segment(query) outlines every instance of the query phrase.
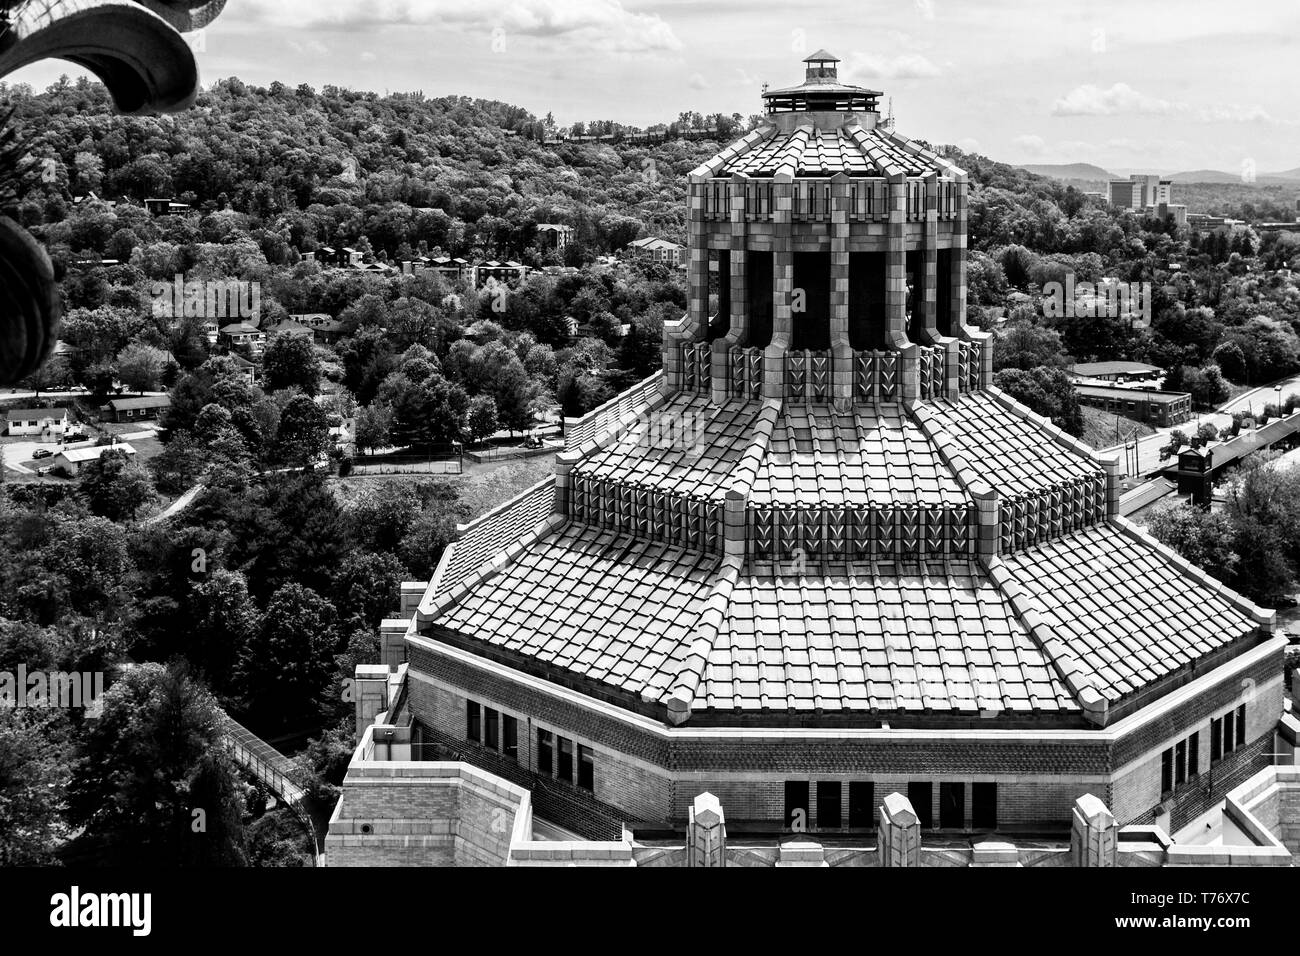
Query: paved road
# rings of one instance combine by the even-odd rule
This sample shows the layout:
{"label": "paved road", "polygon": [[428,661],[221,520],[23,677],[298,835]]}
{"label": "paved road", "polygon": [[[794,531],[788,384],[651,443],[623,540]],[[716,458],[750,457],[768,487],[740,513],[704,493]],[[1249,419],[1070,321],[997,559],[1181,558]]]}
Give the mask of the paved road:
{"label": "paved road", "polygon": [[1132,446],[1116,445],[1102,450],[1102,454],[1119,456],[1121,463],[1121,476],[1149,475],[1167,465],[1167,461],[1161,461],[1159,451],[1169,443],[1169,434],[1176,429],[1192,435],[1202,423],[1212,423],[1220,429],[1231,426],[1233,412],[1262,411],[1264,405],[1276,402],[1279,394],[1283,400],[1293,393],[1300,393],[1300,375],[1280,382],[1254,388],[1227,402],[1214,412],[1206,412],[1181,425],[1157,430],[1154,434],[1140,439],[1137,444],[1137,462],[1135,468]]}

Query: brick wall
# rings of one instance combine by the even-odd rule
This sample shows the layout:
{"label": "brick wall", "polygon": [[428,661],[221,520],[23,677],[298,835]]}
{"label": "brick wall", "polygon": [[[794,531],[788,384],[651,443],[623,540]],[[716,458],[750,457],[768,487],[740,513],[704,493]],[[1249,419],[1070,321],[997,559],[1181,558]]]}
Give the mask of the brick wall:
{"label": "brick wall", "polygon": [[467,768],[407,762],[382,762],[350,767],[326,839],[327,865],[447,866],[504,865],[524,795],[517,790]]}
{"label": "brick wall", "polygon": [[[1190,785],[1178,795],[1173,826],[1178,826],[1258,767],[1259,742],[1270,739],[1280,707],[1280,655],[1270,657],[1114,743],[1021,739],[864,740],[783,736],[686,738],[662,735],[452,658],[411,645],[411,673],[408,682],[412,713],[433,739],[452,749],[453,758],[471,761],[532,790],[538,815],[591,838],[612,839],[620,822],[635,827],[682,826],[689,802],[706,789],[721,798],[731,821],[764,828],[784,825],[784,781],[830,779],[872,781],[878,799],[895,789],[905,794],[909,780],[933,782],[933,819],[938,820],[939,782],[966,782],[966,818],[970,821],[973,782],[997,782],[999,827],[1055,826],[1067,823],[1074,799],[1091,792],[1109,804],[1121,824],[1152,821],[1160,799],[1160,750],[1196,730],[1201,731],[1199,764],[1210,790],[1199,796]],[[593,748],[596,758],[594,794],[537,775],[534,748],[538,726]],[[465,740],[465,698],[518,718],[520,751],[518,765]],[[1209,779],[1209,720],[1248,696],[1246,745],[1240,756],[1216,766],[1213,786]],[[1143,756],[1119,778],[1112,778],[1114,769]],[[842,793],[842,812],[847,817],[847,786]],[[815,819],[815,785],[809,809]]]}
{"label": "brick wall", "polygon": [[1272,751],[1272,738],[1282,706],[1282,690],[1279,678],[1282,657],[1270,655],[1243,674],[1225,679],[1210,690],[1116,742],[1113,761],[1117,771],[1139,754],[1146,756],[1116,776],[1107,801],[1120,824],[1153,822],[1161,799],[1161,754],[1193,733],[1199,733],[1197,761],[1201,779],[1179,787],[1171,800],[1173,810],[1170,825],[1175,830],[1208,809],[1227,792],[1217,784],[1218,777],[1239,771],[1237,753],[1211,768],[1210,722],[1245,702],[1247,725],[1245,748],[1264,753]]}

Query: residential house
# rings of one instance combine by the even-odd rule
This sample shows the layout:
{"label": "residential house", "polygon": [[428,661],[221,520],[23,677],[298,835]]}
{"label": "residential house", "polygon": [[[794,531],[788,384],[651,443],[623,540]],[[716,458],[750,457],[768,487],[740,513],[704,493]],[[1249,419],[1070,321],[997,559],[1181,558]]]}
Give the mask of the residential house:
{"label": "residential house", "polygon": [[76,477],[87,463],[97,461],[109,450],[124,452],[128,458],[134,458],[137,452],[129,443],[119,442],[113,445],[95,446],[76,448],[67,448],[48,460],[48,465],[56,470],[61,468]]}
{"label": "residential house", "polygon": [[291,319],[287,319],[265,329],[268,339],[274,336],[283,335],[297,338],[314,339],[314,329]]}
{"label": "residential house", "polygon": [[267,337],[265,331],[257,327],[244,322],[240,322],[223,327],[219,331],[219,342],[230,349],[247,351],[251,355],[260,355],[265,348]]}
{"label": "residential house", "polygon": [[171,406],[171,398],[166,395],[111,399],[104,408],[105,416],[114,422],[123,423],[140,422],[156,420],[165,409]]}
{"label": "residential house", "polygon": [[684,247],[676,243],[657,237],[647,237],[630,242],[627,248],[628,252],[633,258],[667,265],[673,267],[681,265],[685,251]]}
{"label": "residential house", "polygon": [[43,441],[53,441],[61,438],[67,433],[69,421],[67,408],[18,408],[6,410],[7,435],[12,436],[38,437]]}

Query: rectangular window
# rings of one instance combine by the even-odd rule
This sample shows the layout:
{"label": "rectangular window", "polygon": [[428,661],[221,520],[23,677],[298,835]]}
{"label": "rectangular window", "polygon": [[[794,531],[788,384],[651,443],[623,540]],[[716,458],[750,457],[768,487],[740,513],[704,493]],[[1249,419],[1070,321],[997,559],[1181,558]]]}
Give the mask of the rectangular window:
{"label": "rectangular window", "polygon": [[909,782],[907,789],[907,796],[920,822],[920,826],[924,829],[930,829],[933,825],[932,798],[933,789],[931,782]]}
{"label": "rectangular window", "polygon": [[784,824],[787,829],[803,832],[807,829],[809,814],[809,781],[786,781],[784,786],[785,794],[785,809]]}
{"label": "rectangular window", "polygon": [[502,751],[506,757],[518,761],[517,719],[508,715],[503,715],[503,728]]}
{"label": "rectangular window", "polygon": [[499,714],[495,709],[484,707],[484,719],[485,733],[483,743],[488,748],[494,750],[498,750],[498,738]]}
{"label": "rectangular window", "polygon": [[480,708],[479,704],[473,701],[467,701],[466,706],[466,739],[475,742],[479,742],[481,738],[481,721]]}
{"label": "rectangular window", "polygon": [[1211,723],[1211,763],[1217,762],[1222,756],[1222,719],[1214,719]]}
{"label": "rectangular window", "polygon": [[1180,741],[1175,745],[1174,752],[1174,781],[1175,785],[1183,784],[1186,780],[1186,741]]}
{"label": "rectangular window", "polygon": [[1223,752],[1225,756],[1233,752],[1235,748],[1235,715],[1233,711],[1228,711],[1222,719],[1223,725]]}
{"label": "rectangular window", "polygon": [[564,782],[573,783],[573,742],[568,738],[556,735],[558,757],[557,770],[557,778]]}
{"label": "rectangular window", "polygon": [[963,829],[965,825],[965,787],[964,783],[940,782],[940,827],[946,829]]}
{"label": "rectangular window", "polygon": [[993,830],[997,828],[997,784],[992,782],[977,782],[972,785],[972,823],[974,828],[984,830]]}
{"label": "rectangular window", "polygon": [[1199,732],[1192,734],[1188,740],[1187,761],[1187,774],[1189,779],[1197,776],[1199,772]]}
{"label": "rectangular window", "polygon": [[577,786],[590,792],[594,790],[594,754],[592,748],[582,745],[578,745],[578,773]]}
{"label": "rectangular window", "polygon": [[537,733],[537,773],[551,776],[553,772],[552,734],[548,731],[539,729]]}
{"label": "rectangular window", "polygon": [[855,781],[849,783],[849,827],[854,828],[865,829],[876,828],[876,808],[874,798],[874,784],[870,782]]}
{"label": "rectangular window", "polygon": [[1235,728],[1236,732],[1235,741],[1236,746],[1241,746],[1245,744],[1246,740],[1246,708],[1244,704],[1237,707],[1236,718],[1236,724]]}
{"label": "rectangular window", "polygon": [[838,781],[818,781],[817,786],[817,815],[816,826],[821,829],[837,829],[842,827],[842,784]]}
{"label": "rectangular window", "polygon": [[1166,749],[1161,756],[1161,793],[1163,794],[1171,792],[1173,788],[1173,753],[1172,749]]}

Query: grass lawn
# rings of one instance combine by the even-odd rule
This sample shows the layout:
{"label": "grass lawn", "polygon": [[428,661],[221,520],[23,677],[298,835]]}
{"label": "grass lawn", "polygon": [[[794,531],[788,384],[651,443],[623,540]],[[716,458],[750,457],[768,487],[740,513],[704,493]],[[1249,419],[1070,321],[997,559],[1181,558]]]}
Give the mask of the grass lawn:
{"label": "grass lawn", "polygon": [[554,455],[547,455],[496,464],[474,465],[466,461],[462,475],[404,475],[344,478],[331,480],[331,485],[340,501],[345,503],[355,497],[361,490],[380,481],[397,481],[444,484],[455,489],[471,520],[510,499],[553,473]]}
{"label": "grass lawn", "polygon": [[[1084,433],[1081,440],[1086,444],[1096,449],[1106,448],[1116,444],[1116,414],[1102,410],[1085,406],[1082,409],[1084,424]],[[1148,424],[1120,416],[1118,417],[1121,440],[1131,439],[1136,428],[1136,437],[1144,437],[1154,433],[1155,429]]]}

